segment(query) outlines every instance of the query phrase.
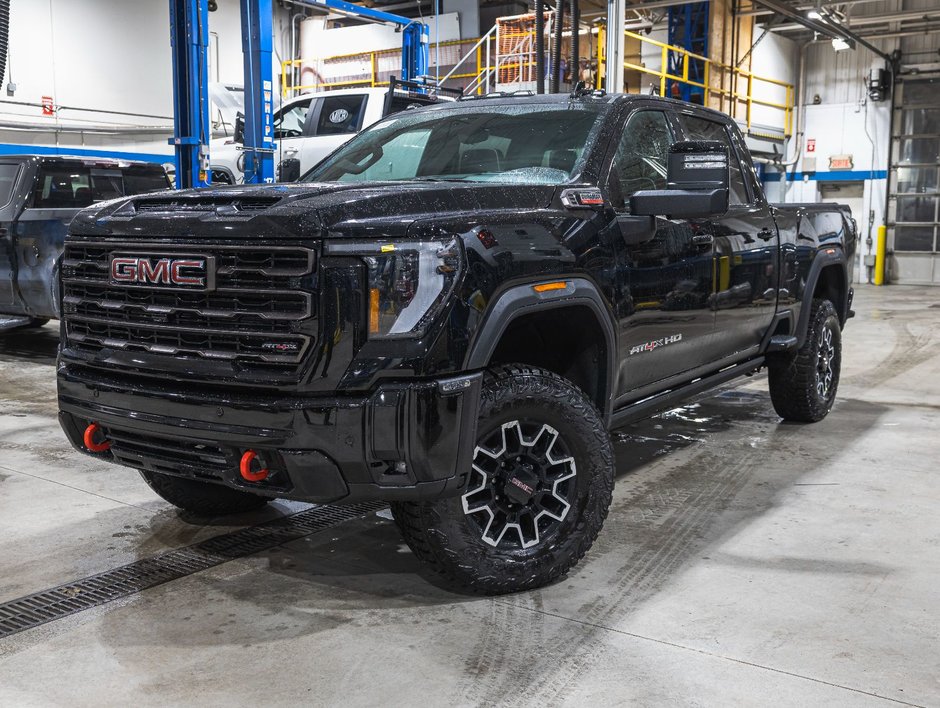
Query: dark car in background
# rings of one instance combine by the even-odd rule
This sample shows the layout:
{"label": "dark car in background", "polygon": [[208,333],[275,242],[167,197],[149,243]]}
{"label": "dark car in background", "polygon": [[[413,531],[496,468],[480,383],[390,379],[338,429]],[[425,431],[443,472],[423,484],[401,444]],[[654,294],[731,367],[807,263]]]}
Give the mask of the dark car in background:
{"label": "dark car in background", "polygon": [[95,203],[126,196],[169,189],[171,185],[163,167],[152,163],[66,156],[0,155],[0,332],[25,326],[40,325],[59,315],[57,275],[65,237],[70,221],[82,209]]}

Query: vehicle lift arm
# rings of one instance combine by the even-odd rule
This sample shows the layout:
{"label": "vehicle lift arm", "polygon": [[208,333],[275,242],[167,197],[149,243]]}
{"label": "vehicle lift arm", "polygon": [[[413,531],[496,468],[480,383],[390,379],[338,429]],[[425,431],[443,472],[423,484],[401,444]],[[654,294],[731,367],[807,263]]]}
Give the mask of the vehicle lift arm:
{"label": "vehicle lift arm", "polygon": [[406,81],[421,81],[428,73],[430,27],[421,21],[340,0],[299,0],[299,3],[313,7],[324,8],[342,14],[378,23],[393,24],[400,28],[402,33],[402,65],[401,78]]}

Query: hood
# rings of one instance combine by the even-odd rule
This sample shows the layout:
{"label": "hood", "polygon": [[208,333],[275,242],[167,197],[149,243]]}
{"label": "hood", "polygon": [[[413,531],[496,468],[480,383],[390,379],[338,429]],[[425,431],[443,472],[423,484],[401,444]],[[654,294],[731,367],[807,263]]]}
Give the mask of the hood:
{"label": "hood", "polygon": [[442,181],[438,182],[340,183],[308,183],[228,186],[158,193],[117,200],[85,209],[72,222],[71,233],[82,235],[117,235],[140,236],[152,231],[163,236],[184,235],[190,239],[195,235],[234,238],[256,236],[294,238],[300,237],[403,236],[414,222],[440,216],[448,220],[460,214],[472,214],[475,218],[486,212],[517,212],[549,207],[555,190],[555,186]]}

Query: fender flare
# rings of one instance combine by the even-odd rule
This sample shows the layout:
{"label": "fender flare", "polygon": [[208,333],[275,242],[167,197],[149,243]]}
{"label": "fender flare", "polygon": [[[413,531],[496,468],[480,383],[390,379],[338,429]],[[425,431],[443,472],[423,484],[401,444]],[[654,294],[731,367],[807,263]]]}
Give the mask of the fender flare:
{"label": "fender flare", "polygon": [[[609,419],[616,382],[617,336],[609,306],[593,282],[583,277],[566,278],[556,277],[514,285],[501,292],[489,306],[469,345],[464,364],[464,371],[486,368],[501,338],[515,319],[538,312],[575,307],[585,307],[592,312],[605,340],[606,356],[603,387],[600,393],[603,400],[601,412],[605,419]],[[533,288],[541,282],[556,282],[565,281],[566,288],[539,293]]]}
{"label": "fender flare", "polygon": [[842,325],[844,325],[848,310],[848,301],[850,285],[848,282],[847,261],[844,251],[841,247],[828,246],[819,249],[811,265],[802,294],[800,311],[795,331],[798,341],[798,347],[802,347],[807,336],[812,307],[813,296],[821,274],[824,268],[834,265],[841,267],[845,284],[845,292],[841,293],[841,302],[833,303],[838,310]]}

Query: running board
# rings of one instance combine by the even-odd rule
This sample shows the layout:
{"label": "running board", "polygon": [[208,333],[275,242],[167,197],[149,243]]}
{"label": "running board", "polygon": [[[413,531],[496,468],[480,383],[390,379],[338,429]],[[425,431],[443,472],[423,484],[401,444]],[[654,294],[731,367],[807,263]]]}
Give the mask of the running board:
{"label": "running board", "polygon": [[728,381],[756,371],[763,366],[765,360],[764,356],[733,366],[697,380],[678,388],[672,389],[629,405],[617,410],[612,414],[609,427],[612,429],[623,425],[650,417],[658,413],[676,406],[690,397],[706,391]]}
{"label": "running board", "polygon": [[0,332],[6,331],[27,325],[32,321],[30,317],[26,316],[0,315]]}

